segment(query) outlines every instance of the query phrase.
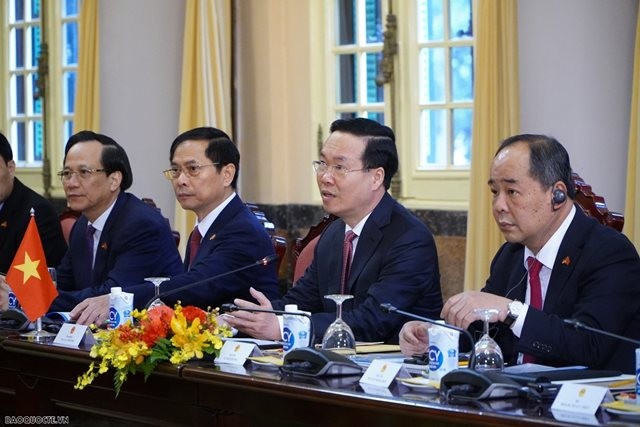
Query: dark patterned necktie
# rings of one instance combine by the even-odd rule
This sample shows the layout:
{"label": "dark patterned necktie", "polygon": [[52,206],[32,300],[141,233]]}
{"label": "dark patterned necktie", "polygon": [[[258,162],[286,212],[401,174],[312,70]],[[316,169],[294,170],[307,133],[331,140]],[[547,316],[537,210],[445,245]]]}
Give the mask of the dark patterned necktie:
{"label": "dark patterned necktie", "polygon": [[343,244],[343,265],[341,279],[340,293],[345,294],[347,290],[347,286],[350,270],[352,258],[353,246],[353,240],[358,237],[354,232],[350,230],[345,234],[345,238]]}
{"label": "dark patterned necktie", "polygon": [[190,268],[194,260],[199,249],[202,237],[199,231],[198,227],[195,227],[191,234],[189,241],[189,268]]}

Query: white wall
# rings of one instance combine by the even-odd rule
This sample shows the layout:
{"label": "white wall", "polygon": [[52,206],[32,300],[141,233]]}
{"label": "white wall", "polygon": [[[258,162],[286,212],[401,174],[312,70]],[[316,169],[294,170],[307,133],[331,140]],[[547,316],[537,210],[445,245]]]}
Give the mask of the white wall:
{"label": "white wall", "polygon": [[610,210],[624,212],[625,185],[634,43],[638,0],[519,0],[519,35],[521,102],[521,128],[523,132],[550,134],[556,138],[568,149],[573,167],[592,187],[596,194],[603,195]]}
{"label": "white wall", "polygon": [[163,176],[161,171],[168,168],[169,148],[178,131],[184,16],[184,2],[173,0],[110,0],[100,2],[101,133],[111,136],[125,148],[129,156],[134,176],[134,183],[130,191],[139,196],[153,198],[166,217],[173,221],[175,201],[170,183]]}

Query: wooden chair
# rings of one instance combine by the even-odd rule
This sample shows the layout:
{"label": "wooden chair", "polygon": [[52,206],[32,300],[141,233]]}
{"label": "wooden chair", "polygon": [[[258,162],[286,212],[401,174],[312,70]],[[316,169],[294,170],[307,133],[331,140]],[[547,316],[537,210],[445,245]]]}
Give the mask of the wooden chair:
{"label": "wooden chair", "polygon": [[296,239],[294,247],[294,266],[292,282],[295,286],[296,281],[301,277],[312,261],[316,244],[325,228],[338,217],[327,213],[319,223],[311,227],[305,237]]}
{"label": "wooden chair", "polygon": [[62,229],[63,235],[68,245],[69,242],[69,238],[71,230],[76,221],[82,213],[74,210],[67,206],[64,211],[60,213],[59,218],[60,224]]}
{"label": "wooden chair", "polygon": [[591,186],[585,183],[583,179],[575,172],[572,175],[572,180],[576,188],[576,192],[575,201],[586,215],[594,218],[604,225],[611,227],[621,232],[624,225],[624,216],[620,213],[609,211],[606,205],[604,198],[593,193]]}

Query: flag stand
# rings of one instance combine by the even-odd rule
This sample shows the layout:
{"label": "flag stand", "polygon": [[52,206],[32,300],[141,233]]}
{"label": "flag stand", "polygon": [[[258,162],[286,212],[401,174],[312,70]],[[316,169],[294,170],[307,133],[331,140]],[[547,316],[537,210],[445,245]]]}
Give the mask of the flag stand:
{"label": "flag stand", "polygon": [[35,330],[20,334],[21,337],[26,338],[30,341],[40,342],[45,342],[54,338],[57,335],[42,329],[42,318],[40,317],[35,320]]}

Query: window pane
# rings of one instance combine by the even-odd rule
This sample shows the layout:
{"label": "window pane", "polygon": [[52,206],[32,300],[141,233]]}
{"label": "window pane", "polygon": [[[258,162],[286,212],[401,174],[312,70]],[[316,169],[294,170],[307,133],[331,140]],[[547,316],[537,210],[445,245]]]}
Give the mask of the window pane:
{"label": "window pane", "polygon": [[39,120],[33,122],[34,151],[34,161],[42,161],[43,153],[43,127],[42,122]]}
{"label": "window pane", "polygon": [[422,104],[445,101],[445,60],[444,49],[440,48],[420,49],[419,62],[419,92],[420,90],[419,102]]}
{"label": "window pane", "polygon": [[418,42],[441,40],[444,40],[444,31],[443,4],[442,0],[418,0],[418,20],[419,24],[418,29]]}
{"label": "window pane", "polygon": [[78,39],[78,31],[77,22],[68,22],[63,25],[64,41],[64,54],[63,65],[77,65]]}
{"label": "window pane", "polygon": [[13,105],[14,109],[12,110],[13,115],[23,115],[25,112],[25,106],[24,101],[25,97],[24,80],[24,75],[15,75],[12,79],[14,83],[13,88],[14,101]]}
{"label": "window pane", "polygon": [[451,55],[451,77],[452,87],[451,89],[453,101],[473,101],[473,52],[472,47],[456,47],[450,49]]}
{"label": "window pane", "polygon": [[29,59],[30,67],[37,67],[37,61],[40,54],[41,46],[41,30],[40,26],[31,26],[30,30],[32,42],[31,43],[31,56]]}
{"label": "window pane", "polygon": [[[36,100],[33,95],[29,96],[29,98],[31,101],[31,109],[30,114],[41,114],[41,108],[42,104],[41,101],[41,97]],[[27,91],[32,94],[36,89],[37,81],[39,76],[35,73],[30,75],[31,85],[31,90]]]}
{"label": "window pane", "polygon": [[337,5],[336,9],[338,26],[337,27],[338,34],[337,35],[337,45],[344,45],[355,44],[356,27],[355,2],[357,0],[337,0]]}
{"label": "window pane", "polygon": [[[64,123],[64,128],[63,132],[64,132],[63,136],[63,140],[66,141],[70,138],[73,133],[73,121],[71,120],[65,120]],[[60,146],[64,150],[65,143]]]}
{"label": "window pane", "polygon": [[339,114],[339,118],[342,119],[350,119],[357,118],[358,116],[356,112],[342,112]]}
{"label": "window pane", "polygon": [[351,54],[349,55],[339,55],[338,58],[338,92],[338,103],[352,103],[356,102],[357,75],[356,62],[356,56]]}
{"label": "window pane", "polygon": [[15,0],[10,3],[12,7],[10,13],[10,19],[15,22],[19,22],[24,20],[24,0]]}
{"label": "window pane", "polygon": [[76,0],[63,0],[62,10],[63,12],[63,16],[66,17],[78,15],[78,1]]}
{"label": "window pane", "polygon": [[471,149],[472,127],[472,109],[454,109],[452,117],[453,125],[453,165],[458,166],[470,166]]}
{"label": "window pane", "polygon": [[447,151],[446,112],[445,110],[426,110],[421,112],[420,125],[420,151],[421,167],[432,166],[443,167],[447,165]]}
{"label": "window pane", "polygon": [[40,0],[31,0],[31,16],[32,20],[37,20],[40,16]]}
{"label": "window pane", "polygon": [[11,42],[14,48],[12,58],[12,63],[13,69],[19,69],[24,68],[24,30],[21,28],[14,28],[11,32]]}
{"label": "window pane", "polygon": [[382,42],[382,26],[381,7],[380,0],[366,0],[365,12],[366,28],[366,43],[375,43]]}
{"label": "window pane", "polygon": [[450,8],[450,38],[454,39],[465,38],[469,38],[473,36],[472,25],[472,11],[471,0],[449,0]]}
{"label": "window pane", "polygon": [[366,117],[377,122],[381,124],[384,124],[384,113],[380,112],[368,112],[366,115]]}
{"label": "window pane", "polygon": [[75,110],[74,106],[74,102],[76,85],[76,72],[64,72],[64,98],[63,102],[64,104],[63,108],[64,114],[73,114]]}
{"label": "window pane", "polygon": [[12,127],[12,139],[17,149],[17,153],[13,153],[16,155],[16,160],[21,161],[26,160],[25,139],[26,141],[25,132],[25,124],[22,122],[13,122]]}
{"label": "window pane", "polygon": [[376,83],[376,78],[379,72],[379,65],[382,58],[382,53],[366,53],[367,73],[366,79],[367,85],[367,102],[371,103],[374,102],[384,102],[384,90],[383,86],[378,86]]}

